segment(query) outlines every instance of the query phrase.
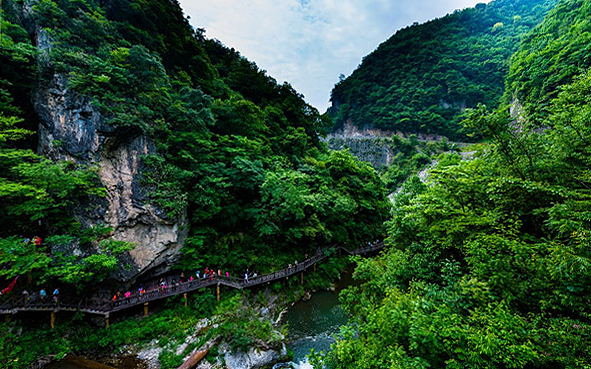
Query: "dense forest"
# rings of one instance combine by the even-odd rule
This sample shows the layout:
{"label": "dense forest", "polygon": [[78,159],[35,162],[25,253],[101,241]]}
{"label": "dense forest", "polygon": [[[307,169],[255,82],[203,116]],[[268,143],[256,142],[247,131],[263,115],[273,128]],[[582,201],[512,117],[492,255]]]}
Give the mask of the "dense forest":
{"label": "dense forest", "polygon": [[[255,264],[258,271],[272,270],[328,243],[379,238],[389,209],[382,183],[372,168],[345,152],[331,152],[317,139],[327,121],[288,84],[280,84],[234,50],[204,36],[204,30],[191,28],[177,1],[67,1],[39,0],[29,9],[23,1],[2,1],[0,176],[1,228],[0,274],[8,278],[27,273],[35,283],[56,282],[97,284],[118,267],[119,260],[135,245],[113,239],[109,224],[87,224],[79,212],[103,201],[107,193],[97,175],[97,159],[80,156],[70,160],[50,160],[34,152],[48,146],[55,152],[71,149],[61,139],[40,144],[37,139],[40,120],[34,105],[39,91],[57,79],[66,79],[67,90],[90,100],[108,129],[105,140],[114,144],[145,136],[156,147],[141,158],[143,171],[140,186],[145,202],[155,205],[163,218],[182,220],[188,233],[177,269],[213,265],[238,273]],[[74,245],[90,245],[91,253],[75,256],[62,252]],[[21,239],[38,235],[45,241],[40,245],[22,243]]]}
{"label": "dense forest", "polygon": [[[373,168],[345,151],[330,151],[318,138],[331,124],[287,83],[281,85],[237,51],[205,37],[205,30],[192,28],[176,0],[41,1],[4,0],[1,8],[0,91],[0,280],[3,288],[20,279],[1,301],[27,290],[32,294],[59,286],[63,295],[108,299],[119,289],[127,289],[157,278],[214,267],[239,277],[247,270],[263,273],[280,269],[325,245],[381,238],[390,206],[383,183]],[[194,294],[187,308],[170,307],[143,320],[139,325],[134,319],[116,323],[113,329],[99,332],[91,317],[77,316],[51,330],[48,321],[16,315],[14,321],[0,323],[0,367],[26,368],[47,355],[59,358],[68,353],[111,353],[123,345],[158,339],[169,348],[159,356],[163,367],[178,367],[184,355],[169,343],[197,326],[199,319],[217,316],[222,318],[198,340],[210,338],[214,334],[234,348],[247,348],[254,339],[273,346],[282,336],[267,318],[259,317],[249,302],[260,304],[262,297],[245,292],[228,293],[218,305],[209,290]],[[318,280],[325,270],[336,279],[340,265],[329,262],[319,268]],[[298,284],[290,292],[294,297],[303,288]],[[281,283],[271,287],[281,291]]]}
{"label": "dense forest", "polygon": [[[330,351],[322,355],[315,354],[315,368],[584,368],[591,365],[590,306],[591,267],[589,210],[591,181],[589,176],[591,105],[591,76],[588,56],[590,3],[583,0],[562,0],[543,22],[524,38],[517,53],[512,57],[505,95],[516,99],[491,112],[481,105],[464,113],[463,125],[490,141],[476,149],[473,160],[463,160],[456,154],[445,155],[432,171],[428,183],[413,176],[394,197],[394,210],[388,225],[390,249],[374,260],[357,260],[356,276],[363,284],[349,289],[341,295],[342,303],[354,321],[342,329],[340,338]],[[517,103],[522,104],[518,115],[509,115]]]}
{"label": "dense forest", "polygon": [[[3,287],[20,276],[12,294],[58,285],[67,293],[82,295],[159,276],[157,268],[135,271],[132,255],[141,245],[119,237],[124,227],[148,226],[147,212],[123,226],[111,224],[113,198],[128,196],[126,187],[104,175],[124,155],[138,172],[138,178],[128,175],[134,208],[149,208],[165,226],[181,234],[182,246],[161,272],[191,271],[210,265],[238,274],[251,267],[263,272],[281,268],[326,244],[355,244],[384,237],[388,249],[373,259],[354,258],[358,283],[341,294],[342,305],[351,318],[329,351],[310,355],[316,368],[586,368],[591,366],[591,228],[589,208],[591,204],[591,76],[589,0],[498,0],[401,30],[366,57],[353,75],[336,85],[332,95],[334,122],[311,106],[288,84],[280,84],[235,50],[206,37],[206,30],[191,28],[176,0],[3,0],[1,12],[0,55],[0,279]],[[161,311],[141,320],[126,319],[100,331],[80,314],[52,331],[45,322],[20,320],[0,323],[0,367],[29,368],[40,356],[109,351],[137,342],[156,339],[163,368],[178,368],[186,353],[215,335],[238,351],[247,349],[256,341],[280,343],[283,335],[257,313],[252,304],[266,305],[268,294],[232,291],[218,304],[211,292],[195,293],[188,308],[169,300]],[[320,138],[324,133],[348,123],[406,133],[433,133],[454,139],[470,137],[484,142],[464,148],[468,155],[450,151],[449,141],[421,143],[416,135],[387,142],[399,155],[381,178],[371,166],[345,151],[329,151]],[[219,324],[180,352],[176,349],[204,318],[221,317]],[[408,174],[429,163],[433,155],[439,155],[426,180]],[[343,261],[329,260],[322,269],[337,277]],[[70,136],[54,136],[51,123],[71,129]],[[98,134],[90,138],[80,135],[79,126]],[[294,291],[303,287],[290,279]],[[279,293],[282,284],[268,287]]]}
{"label": "dense forest", "polygon": [[400,30],[365,58],[354,72],[335,86],[331,94],[332,107],[328,110],[335,119],[335,130],[340,129],[348,122],[362,129],[377,128],[388,131],[410,133],[421,133],[441,135],[453,140],[466,140],[467,136],[460,123],[462,109],[475,107],[480,103],[493,108],[497,106],[504,90],[504,80],[508,70],[510,56],[516,51],[524,35],[539,23],[547,12],[556,4],[556,0],[497,0],[486,4],[482,3],[473,8],[464,9],[420,25],[414,25]]}

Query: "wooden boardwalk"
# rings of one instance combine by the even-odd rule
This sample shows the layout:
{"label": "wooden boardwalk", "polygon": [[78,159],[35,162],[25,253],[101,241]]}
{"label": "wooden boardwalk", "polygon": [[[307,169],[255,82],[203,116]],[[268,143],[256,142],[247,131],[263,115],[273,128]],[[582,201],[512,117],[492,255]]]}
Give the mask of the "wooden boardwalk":
{"label": "wooden boardwalk", "polygon": [[49,295],[44,302],[39,299],[26,301],[22,295],[0,300],[0,314],[15,314],[19,312],[47,312],[68,311],[102,315],[108,318],[111,313],[142,305],[147,306],[148,302],[188,293],[203,288],[214,285],[223,285],[239,289],[249,288],[266,283],[275,281],[301,273],[312,266],[341,250],[350,255],[357,255],[371,253],[383,249],[383,242],[378,242],[369,246],[350,251],[342,246],[334,246],[321,250],[311,257],[297,264],[287,268],[245,280],[237,278],[214,275],[203,279],[171,285],[164,289],[158,288],[151,289],[140,295],[135,294],[127,298],[120,298],[114,301],[97,300],[68,296],[60,296],[59,303],[54,303]]}

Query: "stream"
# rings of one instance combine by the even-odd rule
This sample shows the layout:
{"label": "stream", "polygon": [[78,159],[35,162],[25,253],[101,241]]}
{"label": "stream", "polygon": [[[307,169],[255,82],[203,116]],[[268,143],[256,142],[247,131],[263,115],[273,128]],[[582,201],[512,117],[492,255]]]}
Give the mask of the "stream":
{"label": "stream", "polygon": [[308,361],[307,356],[313,348],[315,352],[326,351],[335,340],[333,335],[338,334],[340,327],[347,323],[347,316],[341,308],[338,296],[341,290],[353,284],[350,270],[342,274],[342,278],[337,284],[334,291],[322,291],[313,293],[309,300],[299,302],[290,307],[282,319],[288,326],[288,341],[287,346],[293,353],[294,357],[291,364],[293,368],[302,369],[312,368]]}
{"label": "stream", "polygon": [[313,348],[315,352],[327,350],[334,341],[333,335],[338,333],[340,327],[347,322],[347,318],[339,304],[338,296],[335,292],[323,291],[314,293],[309,301],[302,301],[297,303],[287,311],[284,317],[285,322],[288,324],[288,342],[287,346],[294,354],[293,362],[291,363],[294,368],[312,368],[308,362],[307,356]]}

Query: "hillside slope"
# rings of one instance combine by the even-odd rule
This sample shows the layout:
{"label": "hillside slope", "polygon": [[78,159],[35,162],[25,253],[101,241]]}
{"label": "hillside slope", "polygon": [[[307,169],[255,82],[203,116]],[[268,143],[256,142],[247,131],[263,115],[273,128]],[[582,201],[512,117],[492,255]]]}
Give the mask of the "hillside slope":
{"label": "hillside slope", "polygon": [[561,86],[573,82],[575,76],[579,75],[591,66],[591,24],[589,20],[591,16],[591,2],[573,0],[563,1],[551,11],[543,22],[525,37],[517,53],[513,56],[510,71],[506,82],[507,86],[503,100],[505,106],[511,105],[515,108],[522,109],[522,113],[531,121],[539,124],[548,116],[549,112],[547,108],[551,100],[557,96]]}
{"label": "hillside slope", "polygon": [[331,94],[332,107],[328,110],[336,119],[335,130],[341,129],[347,122],[362,129],[377,128],[388,131],[408,133],[423,133],[443,135],[454,140],[461,140],[462,135],[458,121],[461,110],[482,103],[490,107],[496,107],[503,92],[509,57],[517,50],[521,38],[541,21],[546,13],[556,4],[556,0],[495,0],[486,5],[481,3],[474,8],[462,10],[432,21],[400,30],[365,58],[352,75],[337,84]]}

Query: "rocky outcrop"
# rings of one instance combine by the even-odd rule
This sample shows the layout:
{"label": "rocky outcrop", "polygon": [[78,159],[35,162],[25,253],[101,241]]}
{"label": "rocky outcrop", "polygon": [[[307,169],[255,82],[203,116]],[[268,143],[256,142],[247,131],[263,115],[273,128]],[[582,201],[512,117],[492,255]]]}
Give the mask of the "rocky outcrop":
{"label": "rocky outcrop", "polygon": [[333,137],[327,137],[326,142],[331,150],[343,150],[347,149],[361,160],[371,163],[374,168],[377,168],[390,165],[395,154],[391,148],[389,143],[390,139],[385,139],[378,137],[361,137],[357,136],[343,137],[331,136]]}
{"label": "rocky outcrop", "polygon": [[[391,138],[395,136],[403,138],[408,138],[412,134],[370,128],[360,129],[355,126],[350,121],[340,130],[328,135],[323,139],[331,150],[343,150],[347,149],[354,155],[363,161],[369,162],[374,168],[389,167],[399,151]],[[420,141],[438,141],[445,138],[439,135],[419,133],[413,136]]]}
{"label": "rocky outcrop", "polygon": [[526,114],[525,110],[523,106],[514,93],[509,109],[510,115],[517,123],[522,123],[526,121]]}
{"label": "rocky outcrop", "polygon": [[222,345],[219,350],[223,355],[226,369],[254,369],[266,367],[275,363],[276,363],[287,356],[287,350],[284,345],[280,351],[271,349],[265,350],[258,348],[251,348],[246,352],[233,352],[226,346]]}
{"label": "rocky outcrop", "polygon": [[[107,192],[106,198],[93,202],[91,209],[77,209],[76,217],[86,226],[104,224],[113,228],[112,237],[116,240],[132,242],[136,246],[126,255],[124,263],[132,267],[121,268],[113,277],[124,282],[132,281],[149,271],[156,274],[166,272],[178,257],[187,232],[184,215],[171,220],[159,209],[149,202],[140,182],[144,167],[141,156],[157,152],[154,143],[146,136],[135,130],[127,128],[117,128],[108,124],[89,99],[69,89],[64,75],[55,75],[49,84],[39,89],[35,99],[35,108],[40,120],[38,152],[42,155],[53,160],[65,160],[77,163],[98,166],[100,179]],[[79,254],[92,253],[98,250],[74,250]]]}

